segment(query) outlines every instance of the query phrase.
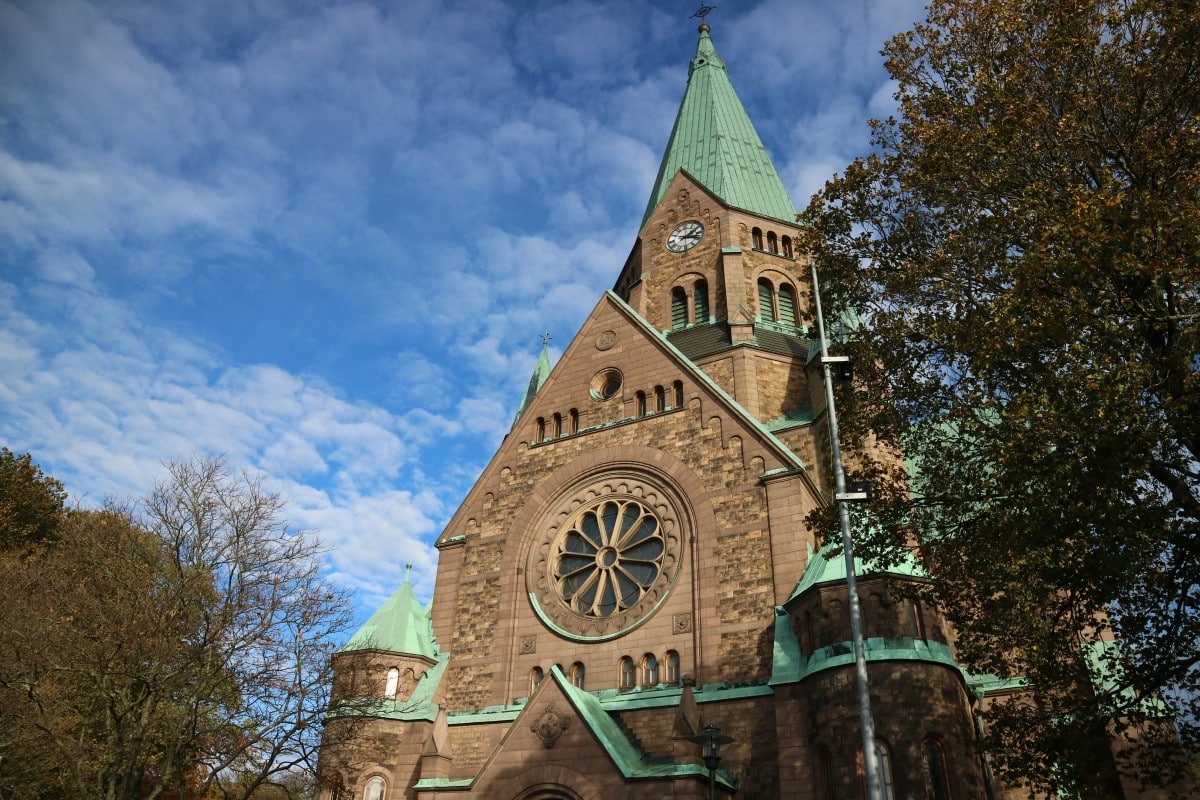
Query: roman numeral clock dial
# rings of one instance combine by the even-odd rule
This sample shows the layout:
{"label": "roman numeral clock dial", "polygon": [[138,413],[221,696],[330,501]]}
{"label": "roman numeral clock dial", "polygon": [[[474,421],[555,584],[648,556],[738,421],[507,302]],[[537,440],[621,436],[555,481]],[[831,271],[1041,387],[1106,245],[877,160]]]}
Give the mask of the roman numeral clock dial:
{"label": "roman numeral clock dial", "polygon": [[692,220],[681,223],[669,235],[666,242],[667,249],[673,252],[680,253],[687,251],[700,242],[704,232],[703,226],[698,221]]}

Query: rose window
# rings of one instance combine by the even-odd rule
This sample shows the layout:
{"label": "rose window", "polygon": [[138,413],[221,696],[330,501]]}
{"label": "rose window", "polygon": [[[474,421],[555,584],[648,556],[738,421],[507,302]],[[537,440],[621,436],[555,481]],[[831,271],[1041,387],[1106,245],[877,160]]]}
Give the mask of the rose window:
{"label": "rose window", "polygon": [[559,596],[575,612],[587,617],[607,618],[633,607],[643,599],[661,573],[666,545],[658,520],[651,511],[633,499],[608,499],[582,512],[559,540],[551,572]]}

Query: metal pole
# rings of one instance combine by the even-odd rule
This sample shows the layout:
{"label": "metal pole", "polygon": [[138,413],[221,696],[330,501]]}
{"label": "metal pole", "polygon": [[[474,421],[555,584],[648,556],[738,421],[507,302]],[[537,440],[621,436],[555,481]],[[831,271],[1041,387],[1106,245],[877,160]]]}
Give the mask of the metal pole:
{"label": "metal pole", "polygon": [[[862,616],[855,572],[848,504],[845,499],[836,499],[842,538],[847,577],[847,587],[857,679],[860,724],[862,733],[864,766],[866,775],[868,800],[884,800],[879,761],[875,747],[875,729],[871,708],[864,645]],[[845,475],[841,456],[828,351],[815,263],[810,263],[811,275],[821,353],[835,484],[835,498],[846,493]]]}

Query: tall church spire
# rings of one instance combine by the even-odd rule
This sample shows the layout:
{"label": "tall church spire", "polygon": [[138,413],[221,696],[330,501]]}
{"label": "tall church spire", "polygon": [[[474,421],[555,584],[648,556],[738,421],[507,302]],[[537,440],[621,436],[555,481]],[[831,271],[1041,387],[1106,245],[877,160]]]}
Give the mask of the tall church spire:
{"label": "tall church spire", "polygon": [[542,349],[524,395],[513,422],[514,428],[526,409],[532,401],[550,373],[550,366],[548,354],[548,344],[550,337],[548,332],[543,334]]}
{"label": "tall church spire", "polygon": [[794,223],[796,210],[756,131],[730,82],[725,63],[717,53],[709,35],[709,27],[706,23],[699,26],[700,36],[696,53],[690,65],[688,84],[643,219],[643,224],[662,198],[677,171],[683,169],[729,206],[778,220]]}

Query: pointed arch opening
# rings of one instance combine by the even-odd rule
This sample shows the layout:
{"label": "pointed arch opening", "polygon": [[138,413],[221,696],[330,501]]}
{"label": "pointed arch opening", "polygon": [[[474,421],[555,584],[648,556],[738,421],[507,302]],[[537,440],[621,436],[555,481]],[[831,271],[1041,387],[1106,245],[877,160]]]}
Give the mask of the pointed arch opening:
{"label": "pointed arch opening", "polygon": [[586,670],[584,664],[580,662],[574,662],[569,673],[569,678],[572,685],[580,689],[584,689],[585,681],[585,676]]}
{"label": "pointed arch opening", "polygon": [[540,666],[536,666],[531,669],[529,677],[529,695],[532,696],[544,678],[544,672]]}
{"label": "pointed arch opening", "polygon": [[393,667],[388,670],[387,675],[384,696],[390,699],[395,698],[399,684],[399,671],[397,667]]}
{"label": "pointed arch opening", "polygon": [[781,239],[781,254],[785,257],[790,259],[794,257],[793,245],[791,237],[784,235]]}
{"label": "pointed arch opening", "polygon": [[767,251],[773,254],[778,254],[778,242],[776,233],[770,230],[767,234]]}
{"label": "pointed arch opening", "polygon": [[752,230],[752,247],[756,250],[763,250],[763,233],[761,229],[755,226]]}

